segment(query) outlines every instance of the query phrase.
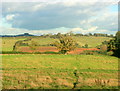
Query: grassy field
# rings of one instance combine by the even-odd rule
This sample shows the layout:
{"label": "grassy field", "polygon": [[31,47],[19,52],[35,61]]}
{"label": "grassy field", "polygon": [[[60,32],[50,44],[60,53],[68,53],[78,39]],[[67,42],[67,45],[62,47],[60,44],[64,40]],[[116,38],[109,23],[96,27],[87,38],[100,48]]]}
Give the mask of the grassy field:
{"label": "grassy field", "polygon": [[28,54],[22,55],[23,54],[14,55],[16,54],[12,55],[2,55],[2,59],[3,79],[3,89],[48,89],[46,88],[53,89],[73,89],[71,88],[80,89],[101,89],[106,88],[117,89],[118,83],[118,58],[110,56],[102,55],[42,55]]}
{"label": "grassy field", "polygon": [[[112,38],[106,37],[96,37],[92,36],[88,37],[86,36],[76,37],[74,36],[73,38],[78,44],[82,46],[87,43],[89,47],[94,47],[92,48],[97,47],[95,46],[102,44],[100,43],[106,40],[110,40]],[[15,37],[17,38],[11,37],[3,37],[2,40],[2,44],[1,42],[2,46],[2,51],[12,51],[13,49],[13,45],[14,45],[16,41],[21,40],[27,39],[29,37]],[[53,43],[59,39],[48,38],[50,37],[45,38],[37,37],[32,37],[32,40],[36,42],[41,45],[46,45],[52,43]]]}
{"label": "grassy field", "polygon": [[[73,55],[67,54],[69,55],[52,54],[54,55],[48,54],[2,54],[4,55],[0,55],[2,58],[2,64],[3,78],[2,82],[3,86],[3,89],[54,89],[73,89],[71,88],[78,89],[102,89],[106,88],[117,89],[118,87],[118,58],[116,57],[104,55],[96,55],[98,54],[92,55]],[[73,36],[73,38],[79,45],[84,46],[82,45],[86,44],[90,45],[88,46],[93,48],[102,43],[100,42],[106,41],[104,40],[109,40],[112,38],[106,37],[95,37],[93,36],[89,37],[85,36],[77,37]],[[14,43],[19,40],[24,40],[28,38],[29,37],[15,37],[17,38],[11,37],[3,37],[2,40],[2,51],[12,51]],[[36,42],[40,45],[46,45],[54,42],[58,40],[59,39],[48,38],[50,37],[45,38],[39,37],[32,37],[32,40]]]}
{"label": "grassy field", "polygon": [[87,37],[89,36],[83,36],[77,37],[73,36],[73,39],[76,40],[76,41],[79,45],[84,46],[86,44],[88,44],[88,46],[93,48],[97,46],[98,45],[100,45],[103,41],[107,40],[106,41],[111,39],[113,38],[107,37],[97,37],[93,36]]}

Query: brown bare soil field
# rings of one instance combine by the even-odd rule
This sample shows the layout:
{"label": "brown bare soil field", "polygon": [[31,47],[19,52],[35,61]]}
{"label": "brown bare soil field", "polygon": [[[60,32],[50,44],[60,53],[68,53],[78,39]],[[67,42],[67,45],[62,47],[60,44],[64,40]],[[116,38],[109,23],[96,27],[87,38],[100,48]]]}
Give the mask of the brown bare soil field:
{"label": "brown bare soil field", "polygon": [[21,47],[20,50],[22,52],[44,52],[49,51],[58,52],[59,50],[58,51],[56,47],[39,47],[34,50],[30,49],[32,48],[26,47]]}
{"label": "brown bare soil field", "polygon": [[86,50],[100,50],[96,48],[77,48],[74,50],[69,52],[69,54],[79,54]]}
{"label": "brown bare soil field", "polygon": [[[24,52],[46,52],[51,51],[56,52],[60,51],[55,47],[39,47],[34,50],[33,50],[28,47],[23,47],[19,49],[21,50],[19,51]],[[83,52],[85,50],[100,50],[96,48],[77,48],[74,50],[67,53],[70,54],[79,54]]]}

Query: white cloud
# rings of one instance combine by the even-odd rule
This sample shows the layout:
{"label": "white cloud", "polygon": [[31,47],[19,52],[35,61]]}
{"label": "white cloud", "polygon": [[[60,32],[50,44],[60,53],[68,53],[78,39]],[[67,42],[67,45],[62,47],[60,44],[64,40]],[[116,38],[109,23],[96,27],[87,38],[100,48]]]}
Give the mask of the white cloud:
{"label": "white cloud", "polygon": [[89,33],[96,32],[96,31],[98,27],[97,26],[93,26],[95,27],[92,27],[88,29],[79,28],[79,27],[71,29],[70,31],[75,32],[79,32],[85,34],[85,33]]}
{"label": "white cloud", "polygon": [[33,8],[35,11],[40,9],[44,7],[44,5],[42,4],[38,4],[34,6],[33,7]]}
{"label": "white cloud", "polygon": [[6,21],[7,19],[8,21],[13,19],[15,16],[14,14],[10,14],[12,15],[7,15],[6,17]]}
{"label": "white cloud", "polygon": [[[4,0],[1,2],[52,2],[54,1],[52,0]],[[118,2],[120,0],[75,0],[73,1],[76,2]],[[70,2],[74,0],[53,0],[55,1],[53,2],[68,2],[69,1]]]}
{"label": "white cloud", "polygon": [[74,6],[79,2],[72,1],[68,1],[70,2],[65,2],[62,4],[68,7]]}
{"label": "white cloud", "polygon": [[[18,30],[15,31],[23,31],[37,33],[46,33],[51,32],[51,31],[55,33],[57,32],[67,32],[69,28],[70,29],[74,31],[79,31],[83,33],[92,32],[96,32],[98,29],[99,31],[108,30],[106,31],[103,32],[107,32],[109,30],[112,31],[117,30],[117,12],[111,12],[107,7],[114,3],[110,3],[104,2],[106,3],[97,2],[97,0],[96,0],[93,2],[87,2],[85,3],[81,2],[80,4],[79,0],[73,1],[69,1],[68,3],[68,0],[67,1],[59,2],[49,2],[31,3],[19,3],[21,2],[15,3],[3,3],[3,10],[2,14],[5,19],[6,17],[6,22],[9,21],[9,23],[13,26],[11,27]],[[59,29],[59,28],[63,27],[67,29]],[[20,15],[16,17],[16,14]],[[57,30],[55,31],[56,28],[58,31]],[[20,28],[21,30],[18,29]]]}

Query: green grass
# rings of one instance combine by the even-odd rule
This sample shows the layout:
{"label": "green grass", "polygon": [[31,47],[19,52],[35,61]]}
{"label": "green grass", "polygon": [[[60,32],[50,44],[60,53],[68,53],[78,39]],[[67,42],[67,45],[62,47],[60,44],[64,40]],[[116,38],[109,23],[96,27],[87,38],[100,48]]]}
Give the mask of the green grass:
{"label": "green grass", "polygon": [[84,46],[86,44],[88,44],[89,47],[93,47],[93,48],[97,46],[98,45],[100,45],[103,41],[107,40],[106,41],[111,39],[113,38],[107,37],[101,37],[89,36],[91,37],[85,36],[81,36],[77,37],[73,37],[74,41],[75,39],[77,43],[78,42],[79,45]]}
{"label": "green grass", "polygon": [[[78,84],[77,82],[76,88],[86,89],[86,88],[90,89],[91,88],[95,89],[96,88],[101,88],[99,89],[106,88],[117,88],[118,72],[118,58],[110,56],[104,55],[62,55],[56,54],[58,55],[52,54],[54,55],[40,54],[11,54],[5,55],[7,54],[3,55],[2,56],[2,60],[3,80],[3,89],[43,89],[41,88],[48,89],[46,88],[53,89],[72,89],[74,85],[72,84],[76,83],[76,79],[78,79]],[[102,42],[106,40],[110,40],[112,38],[106,37],[97,37],[91,36],[93,37],[80,36],[82,37],[73,37],[74,41],[75,39],[82,47],[85,43],[89,45],[89,47],[94,47],[98,45]],[[11,37],[5,37],[3,38],[2,39],[2,49],[5,53],[10,52],[11,52],[16,41],[21,40],[28,38],[29,37],[15,37],[17,38]],[[54,42],[58,40],[58,39],[49,38],[33,37],[32,36],[32,40],[36,41],[39,45],[46,45]],[[78,77],[76,77],[74,73],[76,70]],[[110,81],[109,84],[105,82]],[[95,80],[99,81],[100,82],[95,82]]]}
{"label": "green grass", "polygon": [[[2,57],[3,81],[3,89],[40,89],[44,88],[45,89],[49,88],[54,89],[72,89],[73,87],[73,83],[77,82],[76,81],[76,76],[74,75],[74,71],[77,70],[78,80],[77,87],[75,88],[84,88],[82,89],[90,88],[94,89],[97,88],[101,89],[102,88],[117,88],[118,70],[118,58],[110,56],[102,55],[47,55],[23,54],[25,55],[20,54],[18,55],[3,55]],[[94,83],[96,82],[94,81],[100,79],[105,81],[110,80],[110,81],[107,85],[106,83],[103,87],[101,84]],[[101,81],[102,85],[104,83]]]}
{"label": "green grass", "polygon": [[[100,43],[106,40],[110,40],[112,38],[106,37],[93,37],[95,36],[87,37],[86,36],[76,37],[74,35],[73,39],[80,45],[83,46],[84,44],[88,44],[89,47],[95,47],[100,44],[102,44]],[[13,49],[13,45],[14,45],[16,41],[21,40],[23,40],[29,37],[14,37],[16,38],[12,37],[3,37],[2,40],[2,44],[1,42],[2,46],[2,51],[12,51]],[[46,45],[52,43],[53,43],[59,39],[48,38],[50,37],[45,38],[39,37],[32,37],[32,40],[36,42],[40,45]]]}
{"label": "green grass", "polygon": [[13,49],[13,47],[16,41],[23,40],[27,38],[25,37],[3,37],[1,38],[2,40],[2,44],[1,42],[2,47],[2,51],[12,51]]}

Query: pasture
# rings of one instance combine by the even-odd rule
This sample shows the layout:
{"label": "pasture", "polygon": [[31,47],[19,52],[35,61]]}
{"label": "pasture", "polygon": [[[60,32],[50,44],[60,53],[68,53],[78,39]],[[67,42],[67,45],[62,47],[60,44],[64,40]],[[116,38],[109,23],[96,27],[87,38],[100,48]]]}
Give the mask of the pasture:
{"label": "pasture", "polygon": [[[80,52],[84,50],[91,50],[91,48],[94,50],[98,50],[94,47],[101,44],[101,42],[105,41],[112,39],[109,37],[99,37],[89,36],[91,37],[83,36],[80,37],[72,36],[73,38],[79,45],[83,46],[84,44],[88,44],[90,48],[76,48],[75,51],[71,51],[71,54],[66,55],[60,54],[6,54],[0,55],[2,59],[2,81],[3,89],[118,89],[118,58],[116,57],[105,55],[100,54],[90,55],[79,55],[79,51]],[[49,46],[45,46],[56,41],[58,41],[58,39],[54,39],[49,37],[44,38],[42,37],[32,37],[32,40],[38,43],[39,45],[37,51],[43,52],[47,51],[51,51],[58,52],[57,48],[55,47]],[[23,40],[24,40],[30,37],[3,37],[2,40],[2,51],[11,51],[11,53],[13,49],[13,45],[14,45],[16,41]],[[20,51],[27,52],[33,52],[26,46],[22,46],[20,47]]]}
{"label": "pasture", "polygon": [[[92,48],[97,47],[95,46],[102,44],[100,43],[106,40],[110,40],[112,38],[108,37],[101,37],[89,36],[91,37],[83,36],[77,37],[73,36],[73,39],[81,46],[85,45],[83,44],[88,44],[88,46]],[[2,37],[4,38],[0,38],[2,39],[2,44],[1,42],[2,46],[2,51],[12,51],[13,49],[13,45],[14,45],[16,41],[21,40],[23,40],[28,38],[30,37]],[[32,40],[36,42],[40,45],[46,45],[51,43],[55,43],[53,42],[58,41],[58,39],[48,38],[50,37],[45,38],[37,37],[32,37]]]}
{"label": "pasture", "polygon": [[112,89],[118,89],[118,58],[110,56],[104,55],[56,55],[50,55],[42,54],[44,55],[34,54],[23,54],[25,55],[19,54],[10,54],[8,55],[0,55],[2,56],[2,60],[3,80],[3,89],[50,89],[73,89],[71,88],[78,89],[105,89],[103,88]]}

